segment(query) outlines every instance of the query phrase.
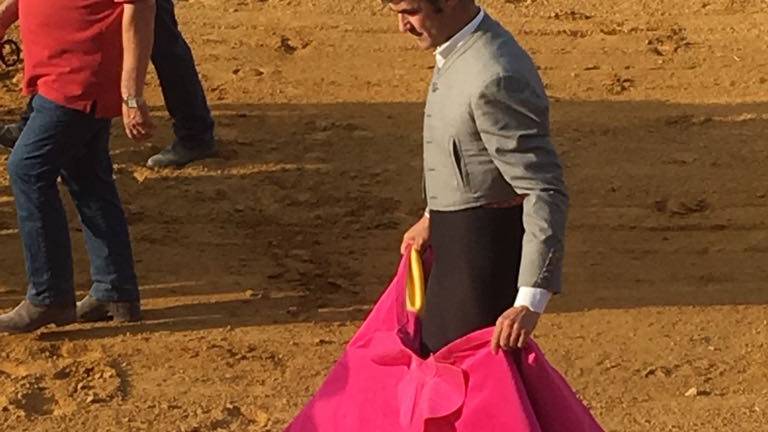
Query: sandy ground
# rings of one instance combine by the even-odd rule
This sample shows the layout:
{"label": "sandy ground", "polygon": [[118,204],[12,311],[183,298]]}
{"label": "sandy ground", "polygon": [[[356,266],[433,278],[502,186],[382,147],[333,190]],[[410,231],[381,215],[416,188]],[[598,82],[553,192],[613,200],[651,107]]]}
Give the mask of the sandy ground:
{"label": "sandy ground", "polygon": [[[400,235],[420,215],[420,114],[433,59],[396,31],[395,18],[372,0],[193,0],[176,2],[179,18],[196,56],[218,124],[222,157],[179,170],[150,171],[142,166],[147,157],[170,141],[169,123],[154,78],[149,92],[161,124],[157,137],[148,145],[132,145],[116,127],[113,145],[118,183],[128,212],[146,308],[146,320],[141,324],[77,326],[22,336],[0,336],[0,431],[280,431],[312,394],[367,310],[394,273]],[[509,27],[535,58],[551,95],[554,138],[565,164],[572,197],[567,259],[566,293],[554,300],[537,333],[540,344],[608,431],[768,431],[768,185],[768,3],[763,0],[491,0],[482,4]],[[0,309],[10,308],[22,298],[25,282],[13,202],[4,165],[0,169]],[[1,70],[0,96],[3,118],[12,119],[24,101],[16,94],[19,70]],[[77,220],[71,217],[79,289],[88,289],[88,269]]]}

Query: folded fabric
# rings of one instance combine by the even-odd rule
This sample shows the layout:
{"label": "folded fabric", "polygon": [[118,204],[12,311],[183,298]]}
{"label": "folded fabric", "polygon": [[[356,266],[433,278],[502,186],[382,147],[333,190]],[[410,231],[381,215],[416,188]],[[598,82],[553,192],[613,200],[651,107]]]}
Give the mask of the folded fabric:
{"label": "folded fabric", "polygon": [[562,377],[548,362],[534,342],[530,341],[525,348],[494,355],[489,348],[493,328],[482,329],[455,341],[428,358],[419,357],[418,317],[406,309],[405,289],[410,264],[407,255],[401,262],[397,275],[355,335],[319,390],[287,428],[287,432],[600,432],[601,428]]}

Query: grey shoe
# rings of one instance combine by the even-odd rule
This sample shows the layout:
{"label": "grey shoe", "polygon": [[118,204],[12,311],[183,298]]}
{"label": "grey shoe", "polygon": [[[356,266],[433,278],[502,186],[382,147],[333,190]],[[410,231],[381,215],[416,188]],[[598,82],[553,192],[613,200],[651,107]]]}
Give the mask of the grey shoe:
{"label": "grey shoe", "polygon": [[22,128],[17,124],[8,124],[0,127],[0,146],[5,147],[12,150],[16,143],[22,132]]}
{"label": "grey shoe", "polygon": [[152,168],[175,167],[182,167],[194,161],[209,158],[215,156],[217,152],[214,142],[204,147],[197,147],[193,149],[189,149],[175,143],[163,150],[159,153],[149,158],[147,162],[147,167]]}
{"label": "grey shoe", "polygon": [[140,302],[105,302],[98,300],[90,295],[88,295],[81,301],[77,303],[77,320],[81,322],[95,322],[104,321],[125,322],[135,322],[140,321],[141,317],[140,306]]}
{"label": "grey shoe", "polygon": [[76,321],[76,316],[75,305],[66,305],[38,306],[34,305],[25,299],[23,302],[12,311],[6,314],[0,315],[0,333],[9,333],[13,334],[22,333],[29,333],[51,324],[58,326],[63,326],[71,324]]}

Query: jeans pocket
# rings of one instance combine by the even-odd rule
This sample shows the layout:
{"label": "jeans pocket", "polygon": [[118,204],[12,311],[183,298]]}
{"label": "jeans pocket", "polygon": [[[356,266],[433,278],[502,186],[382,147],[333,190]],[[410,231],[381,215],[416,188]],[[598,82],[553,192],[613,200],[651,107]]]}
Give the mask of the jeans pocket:
{"label": "jeans pocket", "polygon": [[31,115],[36,112],[40,115],[44,115],[50,119],[57,121],[66,121],[70,122],[75,121],[86,121],[93,118],[93,114],[84,112],[79,110],[62,105],[54,100],[50,99],[39,93],[36,93],[31,100]]}

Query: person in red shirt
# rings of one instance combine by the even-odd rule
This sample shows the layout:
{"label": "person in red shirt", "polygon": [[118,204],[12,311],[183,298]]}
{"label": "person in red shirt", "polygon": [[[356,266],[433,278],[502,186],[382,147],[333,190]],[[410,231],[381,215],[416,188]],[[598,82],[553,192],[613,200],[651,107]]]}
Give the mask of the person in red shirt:
{"label": "person in red shirt", "polygon": [[[130,138],[140,141],[150,137],[153,125],[142,94],[153,41],[155,0],[5,0],[0,7],[0,27],[6,28],[18,19],[25,56],[23,89],[31,98],[31,115],[8,160],[8,171],[14,195],[28,278],[28,292],[25,300],[14,310],[0,316],[0,333],[30,332],[50,324],[64,325],[79,321],[101,320],[134,321],[140,318],[139,293],[126,219],[114,180],[109,145],[111,119],[122,115],[125,131]],[[76,305],[72,257],[67,219],[57,187],[59,177],[69,190],[80,216],[91,265],[92,288],[88,296]]]}
{"label": "person in red shirt", "polygon": [[[165,104],[172,121],[172,126],[175,138],[169,146],[148,159],[147,166],[153,168],[173,166],[180,167],[194,161],[216,156],[217,150],[214,134],[215,124],[196,67],[192,51],[178,27],[173,0],[156,0],[156,10],[154,38],[151,60],[155,68]],[[12,149],[19,137],[29,117],[30,109],[28,105],[17,122],[0,126],[0,146]],[[0,38],[6,33],[9,28],[0,26]]]}

